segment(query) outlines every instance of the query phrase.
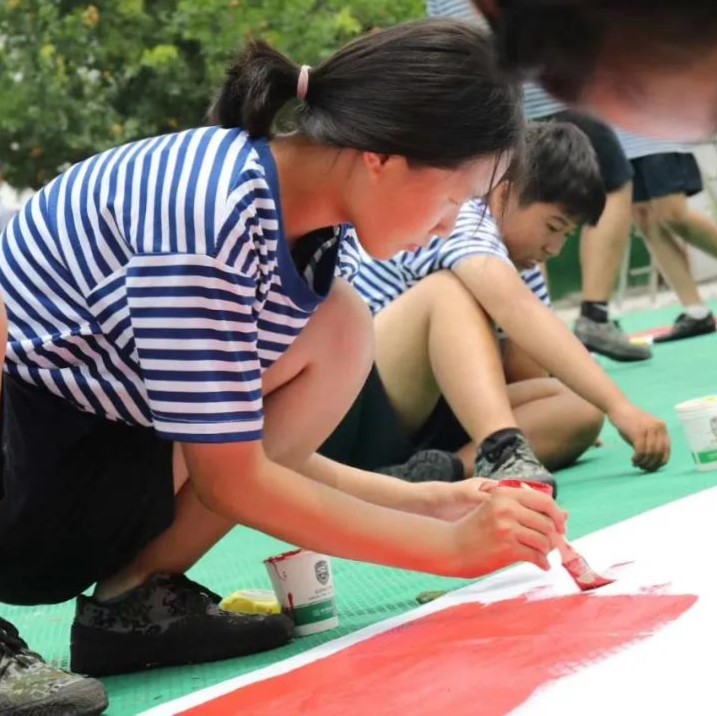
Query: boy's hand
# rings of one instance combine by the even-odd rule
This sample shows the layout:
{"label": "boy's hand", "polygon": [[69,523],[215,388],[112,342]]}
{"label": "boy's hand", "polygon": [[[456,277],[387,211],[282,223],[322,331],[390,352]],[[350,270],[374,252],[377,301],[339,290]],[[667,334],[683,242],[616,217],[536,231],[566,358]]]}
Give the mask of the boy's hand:
{"label": "boy's hand", "polygon": [[556,545],[560,535],[564,534],[567,514],[559,508],[552,498],[536,490],[500,487],[492,490],[485,501],[464,518],[454,524],[456,566],[451,571],[457,576],[474,578],[521,561],[530,562],[545,570],[549,569],[547,555]]}
{"label": "boy's hand", "polygon": [[608,418],[617,429],[623,439],[634,448],[632,461],[635,466],[647,471],[654,471],[668,462],[670,455],[670,440],[665,423],[629,402],[624,402],[608,413]]}

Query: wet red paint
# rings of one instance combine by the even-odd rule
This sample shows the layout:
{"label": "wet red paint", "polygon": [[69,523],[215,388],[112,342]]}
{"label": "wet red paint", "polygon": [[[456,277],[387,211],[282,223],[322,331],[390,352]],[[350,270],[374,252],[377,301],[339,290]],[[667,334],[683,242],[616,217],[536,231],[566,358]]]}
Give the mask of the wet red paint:
{"label": "wet red paint", "polygon": [[655,594],[607,596],[574,595],[536,601],[521,598],[488,605],[473,603],[456,606],[414,621],[278,677],[252,684],[182,713],[194,716],[233,716],[237,714],[255,714],[263,716],[354,716],[400,714],[425,716],[451,712],[452,716],[495,716],[508,713],[529,698],[539,688],[580,667],[603,658],[625,646],[646,637],[677,618],[695,603],[695,596]]}
{"label": "wet red paint", "polygon": [[589,591],[614,583],[615,580],[596,573],[590,566],[582,555],[576,553],[576,556],[562,565],[574,581],[581,591]]}

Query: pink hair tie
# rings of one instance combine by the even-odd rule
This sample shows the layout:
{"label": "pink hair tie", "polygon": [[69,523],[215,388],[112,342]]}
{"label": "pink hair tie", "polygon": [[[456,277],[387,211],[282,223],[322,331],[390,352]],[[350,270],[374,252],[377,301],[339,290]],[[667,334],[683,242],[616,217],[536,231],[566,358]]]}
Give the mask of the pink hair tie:
{"label": "pink hair tie", "polygon": [[309,65],[301,65],[297,83],[297,98],[301,101],[305,100],[308,91],[309,81],[309,72],[311,68]]}

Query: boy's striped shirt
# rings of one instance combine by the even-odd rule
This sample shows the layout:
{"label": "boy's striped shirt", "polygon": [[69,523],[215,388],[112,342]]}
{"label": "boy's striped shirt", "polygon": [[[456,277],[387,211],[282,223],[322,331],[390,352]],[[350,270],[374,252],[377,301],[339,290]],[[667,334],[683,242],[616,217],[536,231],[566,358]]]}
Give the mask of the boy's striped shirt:
{"label": "boy's striped shirt", "polygon": [[[434,272],[442,270],[454,270],[462,261],[474,257],[491,257],[505,262],[513,266],[499,230],[486,204],[480,200],[471,200],[463,205],[451,236],[447,238],[435,237],[424,246],[413,251],[403,251],[388,260],[373,259],[364,253],[354,261],[359,268],[352,282],[374,314],[386,307],[422,279]],[[521,278],[541,302],[550,307],[550,298],[542,271],[538,267],[520,272]],[[347,244],[346,253],[354,250],[354,245]]]}

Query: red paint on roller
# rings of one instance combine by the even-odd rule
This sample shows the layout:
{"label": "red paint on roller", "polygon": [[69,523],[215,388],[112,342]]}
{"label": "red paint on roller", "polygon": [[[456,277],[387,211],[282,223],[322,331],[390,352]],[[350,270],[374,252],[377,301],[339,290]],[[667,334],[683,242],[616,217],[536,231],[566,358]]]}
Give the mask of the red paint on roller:
{"label": "red paint on roller", "polygon": [[567,674],[602,659],[632,643],[644,639],[688,610],[698,598],[688,595],[644,594],[636,595],[602,596],[574,595],[531,602],[523,598],[484,605],[473,603],[460,605],[435,613],[354,645],[325,658],[276,677],[252,684],[181,713],[190,716],[233,716],[237,714],[255,714],[263,716],[354,716],[400,714],[427,716],[449,712],[453,716],[500,716],[518,707],[537,690]]}

